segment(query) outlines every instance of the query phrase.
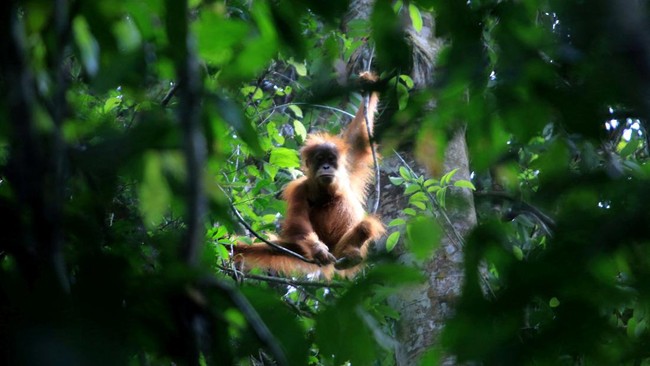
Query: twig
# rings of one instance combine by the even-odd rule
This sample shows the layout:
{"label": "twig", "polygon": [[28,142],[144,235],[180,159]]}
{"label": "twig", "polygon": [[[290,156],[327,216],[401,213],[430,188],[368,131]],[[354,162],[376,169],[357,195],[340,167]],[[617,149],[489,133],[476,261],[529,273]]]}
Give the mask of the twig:
{"label": "twig", "polygon": [[170,89],[163,98],[161,104],[164,108],[168,105],[172,98],[175,94],[179,87],[179,83],[173,83],[172,87]]}
{"label": "twig", "polygon": [[[433,204],[433,206],[444,219],[449,230],[444,230],[453,245],[455,246],[457,250],[462,250],[464,246],[464,240],[458,231],[457,231],[446,212],[445,209],[440,206],[435,197],[428,192],[426,192],[429,199]],[[487,289],[492,296],[496,299],[496,295],[489,282],[486,276],[480,271],[479,272],[482,280]],[[412,169],[409,164],[405,161],[397,151],[393,150],[395,154],[405,166],[414,177],[419,176]],[[450,230],[454,234],[455,238],[452,238],[449,233]]]}
{"label": "twig", "polygon": [[273,112],[277,109],[283,108],[292,105],[306,105],[310,106],[314,108],[318,108],[331,110],[348,116],[352,118],[354,117],[354,114],[348,112],[344,110],[334,107],[325,105],[313,104],[305,102],[293,102],[291,103],[281,104],[265,109],[260,112],[264,113],[269,112]]}
{"label": "twig", "polygon": [[516,203],[522,206],[534,216],[537,218],[544,230],[550,236],[552,233],[550,229],[555,227],[555,221],[536,207],[520,199],[513,197],[505,192],[493,191],[478,191],[473,193],[476,197],[480,197],[487,198],[492,197]]}
{"label": "twig", "polygon": [[229,200],[229,204],[232,210],[240,223],[252,234],[258,239],[277,250],[284,253],[299,259],[307,263],[316,264],[316,262],[307,258],[284,247],[270,241],[263,237],[254,230],[244,219],[234,205],[234,204],[223,188],[219,186],[219,187]]}
{"label": "twig", "polygon": [[[439,204],[436,198],[428,192],[426,192],[429,199],[433,204],[434,208],[436,208],[441,216],[444,218],[446,223],[449,227],[455,238],[449,237],[449,239],[456,243],[459,249],[464,245],[464,240],[460,234],[455,228],[453,224],[443,208]],[[396,155],[413,176],[415,177],[419,176],[401,156],[397,151],[393,150]]]}
{"label": "twig", "polygon": [[381,191],[380,184],[380,171],[377,156],[373,142],[373,138],[372,133],[369,122],[368,110],[369,104],[370,94],[364,96],[364,116],[366,128],[368,135],[372,154],[375,172],[375,201],[371,213],[374,214],[378,211],[380,200],[380,195]]}
{"label": "twig", "polygon": [[232,269],[217,265],[218,268],[232,275],[238,276],[236,278],[246,278],[254,280],[269,282],[278,283],[285,285],[293,286],[297,286],[320,287],[341,288],[345,287],[344,284],[337,282],[333,282],[329,283],[309,281],[295,280],[285,278],[262,275],[246,274],[242,272],[235,269]]}

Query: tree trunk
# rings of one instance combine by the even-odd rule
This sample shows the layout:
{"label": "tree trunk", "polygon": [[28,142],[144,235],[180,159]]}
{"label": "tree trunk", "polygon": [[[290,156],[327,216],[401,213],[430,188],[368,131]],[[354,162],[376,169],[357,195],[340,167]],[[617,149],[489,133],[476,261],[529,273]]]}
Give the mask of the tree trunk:
{"label": "tree trunk", "polygon": [[[472,193],[465,189],[450,189],[447,198],[447,211],[437,213],[437,218],[444,232],[439,248],[433,257],[419,264],[428,279],[418,286],[409,287],[391,299],[391,305],[401,314],[396,328],[397,346],[395,352],[397,365],[415,365],[429,348],[441,350],[437,343],[443,327],[453,310],[454,302],[458,298],[462,284],[462,238],[476,225],[476,217]],[[431,14],[422,13],[424,27],[417,33],[410,25],[405,32],[413,50],[413,62],[411,76],[417,89],[432,86],[434,75],[434,62],[441,42],[433,37],[434,22]],[[407,203],[401,187],[392,186],[388,181],[388,176],[394,175],[403,163],[400,157],[393,156],[385,156],[382,165],[382,188],[380,213],[386,223],[397,217]],[[459,168],[454,178],[469,180],[470,174],[465,135],[465,129],[461,128],[454,133],[445,150],[444,165],[444,172]],[[372,1],[364,0],[351,1],[349,14],[344,18],[343,30],[350,20],[363,18],[368,19],[372,10]],[[411,254],[399,246],[396,250],[400,262],[415,265]],[[353,58],[348,65],[348,69],[353,74],[363,62],[359,62],[358,58]],[[446,364],[455,364],[455,359],[446,356],[441,363]],[[412,161],[411,154],[406,152],[406,161],[412,167],[416,166]],[[407,11],[402,11],[404,18],[404,24],[411,24]],[[415,167],[416,174],[423,174],[423,168]],[[362,58],[368,51],[361,50],[357,53]]]}
{"label": "tree trunk", "polygon": [[[466,190],[454,189],[448,193],[446,212],[438,216],[438,220],[445,233],[441,240],[440,246],[434,256],[420,265],[428,279],[423,283],[405,289],[391,299],[391,305],[401,314],[396,329],[397,345],[395,357],[398,365],[415,365],[424,352],[432,347],[439,350],[438,341],[445,322],[452,313],[455,300],[459,296],[463,278],[462,259],[462,238],[477,224],[472,194]],[[469,180],[469,171],[464,129],[457,131],[446,147],[444,163],[445,172],[458,168],[455,178]],[[400,262],[410,264],[414,262],[409,252],[401,250],[398,258]],[[450,365],[455,363],[452,358],[445,358],[443,364]],[[397,211],[392,211],[393,217]],[[389,214],[384,215],[387,219]]]}

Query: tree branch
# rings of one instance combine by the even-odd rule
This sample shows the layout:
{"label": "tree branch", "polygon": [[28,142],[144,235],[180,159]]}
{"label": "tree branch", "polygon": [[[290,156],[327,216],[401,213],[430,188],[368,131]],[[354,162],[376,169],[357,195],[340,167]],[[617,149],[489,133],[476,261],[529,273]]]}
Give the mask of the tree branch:
{"label": "tree branch", "polygon": [[523,207],[525,211],[530,213],[537,218],[546,233],[550,235],[552,234],[551,229],[555,227],[555,221],[536,207],[528,203],[514,197],[505,192],[493,191],[478,191],[473,194],[477,197],[488,198],[499,198],[499,199],[511,202],[516,203]]}
{"label": "tree branch", "polygon": [[294,257],[303,261],[307,263],[316,264],[316,262],[305,257],[273,242],[263,237],[254,230],[245,220],[241,215],[234,205],[231,198],[227,194],[225,190],[219,185],[218,187],[224,194],[229,201],[229,204],[231,209],[240,223],[252,234],[258,239],[277,250],[286,254]]}
{"label": "tree branch", "polygon": [[295,280],[282,277],[278,277],[262,275],[246,274],[241,271],[234,269],[230,269],[223,266],[217,265],[218,268],[226,272],[239,278],[246,278],[259,281],[269,282],[292,286],[318,287],[329,288],[341,288],[345,287],[344,284],[337,282],[333,282],[329,283],[309,281]]}

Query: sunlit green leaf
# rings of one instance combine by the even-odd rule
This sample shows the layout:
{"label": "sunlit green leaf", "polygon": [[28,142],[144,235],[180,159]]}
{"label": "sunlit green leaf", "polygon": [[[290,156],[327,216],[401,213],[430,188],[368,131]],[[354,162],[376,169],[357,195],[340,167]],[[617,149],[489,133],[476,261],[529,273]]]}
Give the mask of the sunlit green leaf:
{"label": "sunlit green leaf", "polygon": [[416,184],[411,184],[407,186],[404,192],[405,195],[409,195],[415,192],[417,192],[421,190],[419,186]]}
{"label": "sunlit green leaf", "polygon": [[454,182],[454,186],[463,188],[467,188],[472,190],[476,190],[475,186],[469,181],[465,180],[458,180]]}
{"label": "sunlit green leaf", "polygon": [[641,140],[637,138],[632,138],[631,140],[624,144],[624,146],[620,151],[620,153],[621,157],[627,157],[635,152],[638,148],[641,142]]}
{"label": "sunlit green leaf", "polygon": [[444,175],[443,176],[440,181],[440,184],[444,186],[449,184],[451,180],[456,173],[456,172],[460,169],[456,168],[451,171],[447,173]]}
{"label": "sunlit green leaf", "polygon": [[405,224],[405,220],[400,218],[396,218],[398,219],[394,219],[386,226],[391,227],[403,225]]}
{"label": "sunlit green leaf", "polygon": [[422,31],[423,23],[422,18],[419,10],[416,5],[410,3],[409,8],[409,15],[414,29],[418,32]]}
{"label": "sunlit green leaf", "polygon": [[297,151],[292,149],[281,147],[272,149],[269,161],[270,164],[280,168],[296,168],[300,167],[300,163],[299,156]]}
{"label": "sunlit green leaf", "polygon": [[410,204],[416,207],[421,210],[426,210],[426,205],[424,202],[418,201],[414,201],[410,200],[409,203]]}
{"label": "sunlit green leaf", "polygon": [[299,137],[299,141],[303,141],[306,139],[307,133],[307,132],[303,124],[298,120],[294,120],[293,123],[295,134]]}
{"label": "sunlit green leaf", "polygon": [[436,199],[441,208],[446,208],[446,189],[444,188],[442,188],[436,191]]}
{"label": "sunlit green leaf", "polygon": [[288,107],[294,114],[296,117],[297,118],[303,118],[303,114],[302,109],[298,106],[294,104],[289,104]]}
{"label": "sunlit green leaf", "polygon": [[406,229],[407,237],[409,241],[409,245],[411,250],[417,258],[422,259],[426,258],[432,254],[434,250],[438,248],[440,244],[440,240],[442,232],[439,225],[434,219],[429,217],[419,216],[408,222]]}
{"label": "sunlit green leaf", "polygon": [[414,87],[414,83],[410,76],[406,75],[400,75],[400,79],[405,83],[407,88],[411,89]]}
{"label": "sunlit green leaf", "polygon": [[115,37],[118,42],[118,46],[122,52],[131,52],[140,47],[142,42],[142,38],[138,29],[134,23],[133,19],[129,16],[126,16],[119,21],[120,22],[115,23],[113,30]]}
{"label": "sunlit green leaf", "polygon": [[417,214],[417,213],[414,209],[410,208],[407,207],[402,210],[403,213],[410,216],[416,216]]}
{"label": "sunlit green leaf", "polygon": [[427,196],[424,192],[420,191],[411,196],[409,199],[410,202],[417,201],[424,202],[428,201],[428,197]]}
{"label": "sunlit green leaf", "polygon": [[295,68],[296,72],[299,76],[306,76],[307,74],[307,70],[306,66],[304,62],[297,62],[292,59],[291,58],[288,62]]}
{"label": "sunlit green leaf", "polygon": [[400,232],[399,231],[395,231],[389,235],[386,241],[386,250],[387,252],[391,252],[397,244],[399,241],[400,236]]}
{"label": "sunlit green leaf", "polygon": [[143,179],[140,185],[139,190],[140,211],[143,217],[143,222],[150,230],[161,223],[170,206],[171,194],[162,171],[162,161],[160,157],[157,153],[149,153],[144,156],[144,164]]}
{"label": "sunlit green leaf", "polygon": [[399,172],[401,176],[404,180],[408,181],[412,180],[412,176],[410,172],[403,166],[400,166],[399,168]]}
{"label": "sunlit green leaf", "polygon": [[95,75],[99,69],[99,45],[91,33],[85,18],[81,16],[76,16],[73,21],[73,31],[76,44],[79,49],[82,62],[86,71],[90,75]]}
{"label": "sunlit green leaf", "polygon": [[122,103],[122,98],[118,97],[109,97],[104,104],[103,111],[104,113],[108,113],[110,112],[117,107]]}

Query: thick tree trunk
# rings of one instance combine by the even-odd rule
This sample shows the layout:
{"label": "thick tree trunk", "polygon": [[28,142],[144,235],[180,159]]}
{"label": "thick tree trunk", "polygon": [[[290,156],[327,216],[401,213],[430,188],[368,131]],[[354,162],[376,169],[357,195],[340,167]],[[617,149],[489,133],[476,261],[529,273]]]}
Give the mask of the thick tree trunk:
{"label": "thick tree trunk", "polygon": [[[440,334],[445,322],[452,313],[455,300],[459,296],[462,283],[462,238],[477,224],[472,193],[465,189],[453,189],[447,193],[447,212],[438,212],[438,221],[445,232],[440,243],[440,247],[433,257],[419,264],[428,279],[419,286],[409,287],[391,299],[391,304],[401,315],[396,328],[397,346],[395,351],[397,365],[414,365],[429,348],[437,348]],[[413,50],[413,62],[411,76],[415,83],[416,88],[424,88],[432,85],[434,74],[434,61],[441,42],[433,37],[433,19],[430,14],[422,13],[424,27],[418,33],[409,26],[406,33]],[[385,156],[382,165],[382,188],[380,213],[386,223],[397,217],[407,203],[401,187],[392,186],[388,181],[388,176],[394,175],[403,163],[398,157]],[[445,172],[458,168],[455,178],[469,180],[470,174],[465,136],[465,131],[462,127],[454,133],[445,150],[444,165]],[[344,18],[343,30],[350,20],[370,17],[373,2],[368,0],[351,1],[350,13]],[[353,74],[364,63],[359,61],[368,51],[360,50],[348,65],[348,70]],[[398,261],[415,265],[411,253],[397,247]],[[447,357],[442,364],[455,364],[453,358]],[[408,12],[403,12],[404,24],[409,24]],[[415,168],[417,174],[424,174],[421,168]],[[411,167],[415,165],[407,157],[407,162]]]}
{"label": "thick tree trunk", "polygon": [[[463,278],[462,261],[463,257],[462,248],[463,238],[476,224],[476,216],[472,193],[466,189],[453,189],[448,192],[446,211],[438,212],[437,219],[444,231],[439,248],[435,254],[421,265],[427,278],[426,282],[418,286],[406,289],[391,299],[391,303],[400,314],[396,330],[397,343],[396,354],[397,365],[414,365],[427,350],[433,348],[443,351],[438,343],[443,326],[453,311],[454,302],[460,294]],[[413,58],[414,62],[412,76],[416,86],[421,88],[431,85],[434,77],[434,60],[440,45],[439,40],[433,39],[433,30],[434,22],[430,14],[423,14],[424,27],[419,33],[409,29],[409,39],[413,47]],[[455,179],[470,180],[469,161],[465,137],[465,128],[459,128],[452,136],[447,145],[444,157],[444,173],[458,168]],[[402,250],[399,260],[407,263],[411,262],[410,255]],[[455,364],[455,359],[446,356],[442,363],[448,365]]]}
{"label": "thick tree trunk", "polygon": [[[463,278],[462,261],[462,239],[476,223],[476,219],[472,194],[466,190],[456,189],[450,191],[447,200],[447,211],[437,217],[445,233],[441,240],[440,247],[432,257],[421,265],[427,279],[424,283],[405,289],[391,299],[391,305],[401,314],[396,329],[397,344],[396,359],[398,365],[414,365],[426,350],[432,347],[438,349],[438,341],[442,328],[452,312],[455,300],[459,296]],[[464,131],[459,129],[448,144],[445,154],[444,167],[446,172],[459,167],[455,179],[469,179],[468,159]],[[398,261],[405,263],[413,263],[410,253],[402,251]],[[453,359],[447,357],[442,364],[455,364]]]}

